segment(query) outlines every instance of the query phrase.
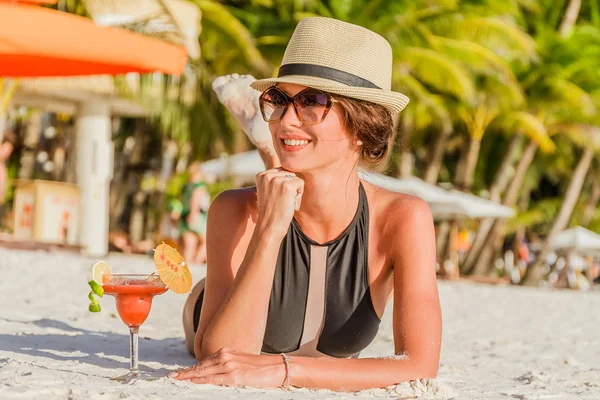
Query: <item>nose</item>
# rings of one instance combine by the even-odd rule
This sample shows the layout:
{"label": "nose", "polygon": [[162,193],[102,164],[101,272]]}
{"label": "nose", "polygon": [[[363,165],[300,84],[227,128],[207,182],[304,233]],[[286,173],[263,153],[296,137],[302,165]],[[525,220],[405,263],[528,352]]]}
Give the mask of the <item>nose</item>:
{"label": "nose", "polygon": [[296,112],[295,108],[293,104],[289,104],[287,109],[285,113],[282,117],[280,123],[285,126],[300,126],[302,123],[299,117]]}

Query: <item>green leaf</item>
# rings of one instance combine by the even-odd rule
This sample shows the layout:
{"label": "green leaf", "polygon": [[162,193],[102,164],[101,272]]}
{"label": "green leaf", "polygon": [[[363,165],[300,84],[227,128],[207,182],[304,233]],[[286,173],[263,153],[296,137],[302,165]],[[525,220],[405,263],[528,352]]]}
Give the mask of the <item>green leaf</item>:
{"label": "green leaf", "polygon": [[467,70],[455,61],[433,50],[415,47],[403,48],[401,59],[403,64],[407,65],[411,74],[427,85],[432,86],[437,92],[451,94],[455,96],[459,99],[467,102],[473,99],[475,92],[475,88],[472,78]]}
{"label": "green leaf", "polygon": [[450,114],[446,108],[442,99],[438,96],[430,93],[419,81],[409,74],[400,72],[396,74],[395,81],[395,85],[400,89],[399,91],[404,93],[418,104],[425,106],[430,114],[436,119],[435,123],[438,123],[443,126],[445,130],[451,129],[452,121]]}
{"label": "green leaf", "polygon": [[502,81],[515,83],[516,79],[509,67],[503,59],[482,45],[466,40],[448,38],[437,36],[430,37],[433,47],[451,58],[465,63],[466,67],[477,73],[498,76]]}
{"label": "green leaf", "polygon": [[596,151],[600,151],[600,127],[591,125],[574,123],[570,124],[555,124],[549,127],[549,132],[562,134],[569,138],[570,140],[581,148],[586,148],[593,147]]}
{"label": "green leaf", "polygon": [[526,62],[537,60],[536,47],[535,41],[526,32],[516,25],[500,18],[496,17],[467,17],[463,19],[458,19],[454,31],[456,37],[470,40],[483,46],[505,59],[512,60],[517,59]]}
{"label": "green leaf", "polygon": [[554,143],[550,138],[545,126],[540,120],[530,113],[524,112],[513,112],[505,116],[496,119],[499,123],[501,129],[507,132],[521,134],[525,135],[531,140],[538,144],[541,150],[546,153],[554,151],[556,147]]}
{"label": "green leaf", "polygon": [[208,20],[216,26],[225,34],[233,40],[248,62],[250,64],[259,71],[264,74],[269,74],[272,68],[263,57],[257,47],[253,36],[250,31],[221,4],[213,1],[203,0],[190,0],[198,6],[202,12],[202,18]]}
{"label": "green leaf", "polygon": [[554,78],[547,78],[547,84],[552,91],[552,95],[565,101],[569,107],[574,107],[574,109],[579,111],[588,116],[595,114],[596,108],[593,100],[587,92],[580,87],[573,83],[564,79]]}

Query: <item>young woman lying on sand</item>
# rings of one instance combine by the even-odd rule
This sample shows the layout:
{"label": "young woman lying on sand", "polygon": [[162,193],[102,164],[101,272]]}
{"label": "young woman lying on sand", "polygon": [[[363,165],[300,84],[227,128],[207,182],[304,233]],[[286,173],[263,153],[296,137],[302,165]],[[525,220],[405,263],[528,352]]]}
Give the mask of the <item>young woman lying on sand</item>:
{"label": "young woman lying on sand", "polygon": [[[362,27],[327,18],[304,18],[298,25],[288,45],[278,77],[252,82],[252,87],[262,92],[260,100],[263,117],[267,120],[281,167],[258,174],[254,188],[225,191],[213,202],[208,215],[207,276],[192,292],[184,310],[185,331],[198,363],[170,376],[198,383],[272,388],[289,386],[349,391],[388,386],[404,381],[437,376],[441,341],[441,315],[435,275],[435,243],[432,217],[427,204],[418,198],[378,188],[359,179],[357,165],[371,167],[386,161],[393,139],[392,115],[402,110],[409,100],[403,95],[391,91],[392,50],[385,39]],[[374,340],[386,305],[393,296],[394,354],[407,357],[360,359],[356,356]]]}

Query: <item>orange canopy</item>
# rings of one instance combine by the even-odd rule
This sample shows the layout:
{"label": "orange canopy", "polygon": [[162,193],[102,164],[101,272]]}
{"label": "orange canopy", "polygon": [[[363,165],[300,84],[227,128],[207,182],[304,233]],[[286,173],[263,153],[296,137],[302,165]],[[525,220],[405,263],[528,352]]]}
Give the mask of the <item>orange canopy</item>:
{"label": "orange canopy", "polygon": [[120,29],[96,26],[92,20],[66,13],[36,6],[0,2],[0,76],[17,77],[68,76],[102,74],[118,74],[130,72],[144,73],[157,71],[177,75],[182,72],[187,60],[187,54],[184,48],[156,39],[151,38]]}
{"label": "orange canopy", "polygon": [[16,2],[25,3],[44,4],[55,4],[59,1],[57,0],[0,0],[0,2],[9,2],[18,3]]}

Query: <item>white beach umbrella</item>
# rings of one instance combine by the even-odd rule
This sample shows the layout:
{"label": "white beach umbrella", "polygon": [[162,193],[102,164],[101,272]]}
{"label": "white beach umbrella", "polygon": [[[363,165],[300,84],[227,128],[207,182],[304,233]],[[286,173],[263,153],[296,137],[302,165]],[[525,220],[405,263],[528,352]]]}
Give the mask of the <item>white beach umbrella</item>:
{"label": "white beach umbrella", "polygon": [[391,191],[410,194],[421,198],[428,203],[435,219],[439,220],[461,218],[483,218],[487,217],[498,218],[508,218],[514,216],[515,212],[512,208],[505,206],[493,201],[470,194],[454,190],[449,191],[435,185],[430,184],[416,177],[411,177],[399,179],[375,173],[359,171],[361,178],[375,185]]}
{"label": "white beach umbrella", "polygon": [[[453,190],[449,191],[435,185],[430,184],[416,177],[411,177],[399,179],[380,174],[367,171],[359,170],[359,177],[364,180],[376,186],[395,192],[410,194],[421,198],[428,203],[435,219],[440,220],[458,218],[482,218],[486,217],[503,218],[513,217],[515,213],[513,209],[495,202],[474,195]],[[208,161],[202,164],[203,173],[209,181],[230,176],[245,182],[253,181],[256,175],[266,168],[257,150],[251,151]]]}
{"label": "white beach umbrella", "polygon": [[554,249],[572,249],[587,252],[600,252],[600,235],[594,232],[580,226],[579,226],[565,230],[557,234],[550,242],[550,246]]}
{"label": "white beach umbrella", "polygon": [[515,214],[514,209],[491,200],[480,197],[472,194],[455,190],[451,190],[447,193],[451,196],[451,201],[443,203],[435,203],[430,205],[433,214],[441,219],[458,217],[477,218],[512,218]]}
{"label": "white beach umbrella", "polygon": [[256,174],[265,170],[265,166],[257,150],[255,150],[228,156],[224,156],[218,159],[208,161],[201,164],[202,171],[209,182],[218,179],[222,179],[228,176],[231,176],[236,179],[245,182],[254,181]]}
{"label": "white beach umbrella", "polygon": [[454,204],[454,202],[446,189],[428,183],[416,177],[411,177],[400,179],[390,177],[382,174],[364,171],[359,171],[360,178],[376,186],[395,192],[410,194],[421,198],[429,204],[440,203],[449,203]]}

